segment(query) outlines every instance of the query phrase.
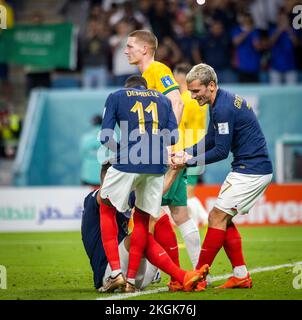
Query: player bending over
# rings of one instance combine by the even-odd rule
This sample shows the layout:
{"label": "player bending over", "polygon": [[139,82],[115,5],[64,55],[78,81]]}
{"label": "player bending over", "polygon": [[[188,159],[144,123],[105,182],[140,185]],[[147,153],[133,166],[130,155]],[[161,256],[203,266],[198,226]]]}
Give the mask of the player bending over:
{"label": "player bending over", "polygon": [[[250,105],[242,98],[218,87],[217,75],[211,66],[204,64],[200,64],[193,67],[186,77],[188,88],[191,92],[192,98],[197,100],[200,106],[209,103],[210,121],[208,127],[208,132],[205,138],[205,153],[198,154],[197,158],[188,161],[193,165],[204,161],[205,165],[217,162],[227,158],[231,150],[233,154],[232,171],[227,176],[222,186],[215,205],[209,214],[208,229],[201,249],[197,268],[205,264],[211,265],[218,251],[223,247],[233,267],[233,275],[221,288],[252,288],[252,280],[247,270],[242,251],[242,244],[240,235],[232,219],[238,214],[247,214],[264,192],[272,178],[272,164],[269,156],[265,139],[257,119]],[[198,151],[198,144],[193,149],[195,156]]]}
{"label": "player bending over", "polygon": [[[145,253],[149,260],[144,257],[141,261],[139,269],[135,279],[135,287],[139,289],[143,289],[151,283],[155,274],[159,268],[171,276],[173,281],[179,281],[182,285],[182,290],[187,291],[191,290],[192,278],[196,277],[196,272],[186,272],[173,263],[171,253],[178,255],[178,251],[174,251],[177,244],[176,236],[169,220],[169,217],[165,214],[155,223],[154,238],[150,237],[147,249]],[[88,194],[84,201],[84,209],[81,230],[83,243],[93,271],[94,283],[95,288],[101,292],[111,292],[122,286],[118,277],[110,281],[110,286],[107,285],[112,271],[107,259],[103,245],[101,236],[100,219],[100,211],[99,207],[100,201],[100,188]],[[131,236],[128,235],[128,223],[131,212],[131,208],[125,212],[116,214],[116,221],[118,228],[118,247],[122,272],[126,274],[129,261],[129,249]],[[165,177],[165,183],[164,190],[168,189],[177,175],[174,170],[170,170]],[[101,179],[102,182],[110,164],[106,164],[102,166]],[[132,208],[135,201],[133,192],[129,198],[129,207]],[[149,261],[152,261],[152,265]]]}
{"label": "player bending over", "polygon": [[[100,213],[101,217],[101,233],[104,249],[112,272],[105,287],[110,287],[114,279],[119,279],[120,283],[125,285],[124,292],[135,292],[135,280],[143,253],[147,253],[149,246],[153,241],[153,230],[155,219],[159,218],[164,178],[166,170],[166,146],[175,144],[177,140],[177,124],[170,100],[160,93],[154,90],[147,90],[146,80],[140,76],[132,76],[127,79],[125,87],[109,95],[105,105],[100,142],[116,153],[116,162],[109,168],[105,177],[101,191]],[[135,191],[135,205],[133,217],[134,227],[131,237],[127,275],[127,282],[124,278],[121,268],[117,242],[118,230],[116,222],[116,212],[124,212],[129,209],[128,202],[131,191]],[[120,127],[121,139],[118,144],[114,139],[114,129],[117,123]]]}

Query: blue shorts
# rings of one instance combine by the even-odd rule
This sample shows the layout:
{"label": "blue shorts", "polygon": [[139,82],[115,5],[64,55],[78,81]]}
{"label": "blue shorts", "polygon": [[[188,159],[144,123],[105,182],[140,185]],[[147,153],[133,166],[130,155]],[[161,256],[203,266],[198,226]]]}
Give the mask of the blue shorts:
{"label": "blue shorts", "polygon": [[[103,285],[102,280],[104,276],[108,261],[106,257],[101,237],[100,226],[100,220],[99,207],[96,196],[98,191],[99,190],[91,192],[85,199],[84,202],[84,209],[82,217],[81,231],[83,244],[86,252],[90,260],[90,264],[92,268],[94,276],[94,285],[96,289],[100,288]],[[118,234],[118,244],[125,238],[128,233],[128,222],[130,217],[130,213],[127,217],[124,213],[117,213],[116,216],[117,224],[119,229]]]}

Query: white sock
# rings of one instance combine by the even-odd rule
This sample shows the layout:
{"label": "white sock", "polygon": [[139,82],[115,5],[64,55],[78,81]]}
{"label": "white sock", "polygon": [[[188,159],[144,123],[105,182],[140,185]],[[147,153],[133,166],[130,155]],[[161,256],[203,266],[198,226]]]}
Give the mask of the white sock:
{"label": "white sock", "polygon": [[212,277],[209,273],[206,277],[206,281],[208,286],[212,285]]}
{"label": "white sock", "polygon": [[127,282],[128,282],[133,285],[135,285],[135,279],[131,278],[127,278]]}
{"label": "white sock", "polygon": [[201,245],[200,237],[198,228],[193,219],[191,218],[184,223],[178,226],[185,243],[190,259],[194,268],[195,268],[198,262]]}
{"label": "white sock", "polygon": [[234,267],[233,271],[233,275],[238,278],[242,278],[246,277],[248,273],[247,269],[245,265],[241,265],[243,266],[238,266]]}
{"label": "white sock", "polygon": [[121,269],[118,269],[111,272],[111,278],[115,278],[117,275],[121,273]]}
{"label": "white sock", "polygon": [[146,270],[145,272],[143,281],[140,287],[137,287],[141,289],[142,289],[146,287],[151,284],[157,274],[157,272],[160,272],[160,270],[149,262],[150,261],[147,261]]}
{"label": "white sock", "polygon": [[201,222],[202,225],[207,225],[208,223],[208,214],[207,212],[200,201],[197,197],[193,197],[188,199],[187,204],[189,214],[193,219],[198,226]]}

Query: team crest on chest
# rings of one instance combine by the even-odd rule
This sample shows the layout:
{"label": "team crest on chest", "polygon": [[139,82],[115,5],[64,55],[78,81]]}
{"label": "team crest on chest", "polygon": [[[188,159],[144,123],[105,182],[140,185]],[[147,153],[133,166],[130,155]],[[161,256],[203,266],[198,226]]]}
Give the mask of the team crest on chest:
{"label": "team crest on chest", "polygon": [[241,109],[242,104],[243,102],[243,98],[239,97],[241,96],[235,95],[235,97],[234,106],[239,109]]}

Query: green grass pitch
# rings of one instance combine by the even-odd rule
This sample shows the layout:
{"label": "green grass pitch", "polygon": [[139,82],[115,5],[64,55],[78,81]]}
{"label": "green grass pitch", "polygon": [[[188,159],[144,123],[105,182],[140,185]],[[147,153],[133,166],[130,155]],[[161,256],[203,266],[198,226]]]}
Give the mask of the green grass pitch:
{"label": "green grass pitch", "polygon": [[[60,232],[58,233],[0,233],[0,265],[5,265],[7,272],[7,289],[0,289],[0,300],[32,299],[37,300],[61,300],[65,299],[72,300],[91,300],[108,297],[113,294],[100,294],[94,290],[90,266],[81,242],[80,232]],[[218,290],[211,287],[204,292],[198,293],[187,293],[181,292],[175,293],[163,292],[133,297],[129,299],[168,300],[204,300],[217,299],[226,300],[230,299],[251,300],[281,299],[302,300],[302,279],[297,282],[301,288],[296,290],[293,286],[294,279],[298,274],[293,274],[293,267],[285,267],[280,269],[260,272],[252,274],[253,282],[253,289]],[[250,270],[257,268],[287,264],[291,264],[302,261],[302,227],[296,226],[287,227],[283,226],[273,227],[241,227],[240,231],[243,239],[243,245],[246,261]],[[231,272],[231,268],[225,253],[221,250],[215,260],[211,270],[212,276],[223,275]],[[181,238],[179,235],[181,266],[185,269],[191,269],[189,260]],[[146,290],[155,290],[166,285],[169,277],[163,273],[161,283],[149,286]],[[217,285],[225,281],[221,279],[212,285]],[[201,233],[203,238],[205,230],[201,228]]]}

